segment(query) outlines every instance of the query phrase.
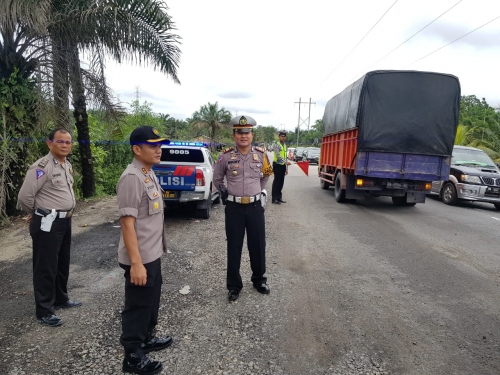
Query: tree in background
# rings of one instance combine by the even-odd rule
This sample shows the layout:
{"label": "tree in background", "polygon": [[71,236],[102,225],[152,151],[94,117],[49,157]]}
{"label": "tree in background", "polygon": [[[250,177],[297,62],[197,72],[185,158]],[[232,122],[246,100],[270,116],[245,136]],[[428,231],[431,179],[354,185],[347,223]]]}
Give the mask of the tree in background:
{"label": "tree in background", "polygon": [[[112,110],[113,104],[105,85],[104,72],[104,55],[109,56],[119,62],[127,60],[141,64],[149,64],[173,78],[175,82],[179,83],[176,73],[180,52],[177,45],[179,37],[169,32],[173,29],[173,22],[168,14],[166,5],[161,0],[105,0],[101,1],[87,0],[64,1],[56,0],[5,0],[0,5],[0,14],[6,14],[10,22],[24,24],[30,32],[44,40],[43,47],[51,53],[52,69],[53,96],[56,112],[54,123],[70,130],[68,97],[71,89],[74,110],[73,115],[78,133],[79,151],[82,174],[82,189],[84,197],[93,196],[95,189],[87,110],[87,95],[92,90],[86,90],[85,83],[93,84],[95,98],[104,99],[99,102]],[[80,63],[80,55],[82,51],[89,53],[93,70],[85,72]]]}
{"label": "tree in background", "polygon": [[255,131],[259,134],[259,141],[268,144],[273,143],[276,138],[277,132],[278,134],[278,130],[276,127],[272,126],[257,126]]}
{"label": "tree in background", "polygon": [[208,136],[210,139],[210,147],[212,151],[215,151],[217,147],[217,143],[220,139],[218,137],[222,129],[228,124],[231,119],[231,113],[224,108],[219,108],[217,101],[215,104],[210,103],[201,106],[199,110],[193,113],[190,124],[192,127],[200,129],[206,129],[208,132]]}
{"label": "tree in background", "polygon": [[461,96],[460,118],[456,138],[456,144],[479,148],[486,152],[489,156],[498,161],[500,158],[500,113],[488,104],[483,97],[481,101],[475,95]]}

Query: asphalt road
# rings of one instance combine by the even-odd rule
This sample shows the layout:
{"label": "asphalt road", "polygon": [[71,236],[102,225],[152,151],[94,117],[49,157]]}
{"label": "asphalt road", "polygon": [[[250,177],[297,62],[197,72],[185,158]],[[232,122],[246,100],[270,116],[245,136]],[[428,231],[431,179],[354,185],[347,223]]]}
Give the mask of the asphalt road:
{"label": "asphalt road", "polygon": [[[245,250],[241,270],[245,286],[237,303],[227,303],[225,284],[225,240],[223,205],[214,206],[210,220],[197,220],[186,210],[170,211],[166,219],[169,252],[163,262],[164,281],[158,331],[173,334],[175,342],[171,348],[151,355],[165,364],[164,374],[263,374],[294,375],[310,374],[333,375],[399,374],[404,375],[500,375],[499,229],[500,213],[490,204],[466,204],[450,208],[433,197],[414,207],[396,207],[389,198],[372,198],[344,204],[335,203],[333,190],[321,190],[313,165],[307,177],[296,165],[292,165],[286,178],[283,197],[288,203],[266,207],[267,273],[271,294],[265,297],[251,288],[248,258]],[[55,329],[40,326],[34,319],[29,244],[26,229],[17,229],[13,237],[25,251],[16,260],[0,261],[0,371],[9,375],[48,374],[118,374],[121,366],[122,351],[118,341],[123,293],[123,275],[116,263],[116,246],[119,232],[111,198],[107,206],[92,216],[104,218],[99,224],[86,220],[97,209],[80,211],[73,224],[80,229],[73,237],[70,296],[85,302],[81,308],[62,312],[66,324]],[[188,294],[179,293],[187,286],[191,286]],[[271,191],[272,178],[266,188]]]}
{"label": "asphalt road", "polygon": [[[397,374],[500,374],[500,320],[499,285],[500,281],[499,242],[500,214],[491,204],[466,204],[456,207],[447,206],[434,197],[414,207],[396,207],[389,198],[368,198],[355,203],[340,204],[335,201],[333,189],[325,191],[320,189],[315,166],[311,166],[308,178],[293,165],[286,181],[286,207],[278,207],[283,212],[280,262],[290,273],[290,288],[295,289],[288,331],[314,352],[320,350],[326,359],[333,353],[345,351],[376,354]],[[296,358],[298,368],[304,362]]]}

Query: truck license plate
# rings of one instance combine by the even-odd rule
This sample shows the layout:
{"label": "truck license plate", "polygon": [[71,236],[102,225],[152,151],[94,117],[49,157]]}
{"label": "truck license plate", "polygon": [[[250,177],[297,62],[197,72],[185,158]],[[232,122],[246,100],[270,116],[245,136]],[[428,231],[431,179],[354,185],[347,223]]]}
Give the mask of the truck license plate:
{"label": "truck license plate", "polygon": [[389,181],[388,183],[387,181],[387,188],[390,189],[406,189],[408,188],[408,184],[405,182],[399,183],[401,182],[393,182]]}
{"label": "truck license plate", "polygon": [[163,194],[163,198],[166,199],[175,199],[176,197],[176,192],[174,191],[165,191]]}

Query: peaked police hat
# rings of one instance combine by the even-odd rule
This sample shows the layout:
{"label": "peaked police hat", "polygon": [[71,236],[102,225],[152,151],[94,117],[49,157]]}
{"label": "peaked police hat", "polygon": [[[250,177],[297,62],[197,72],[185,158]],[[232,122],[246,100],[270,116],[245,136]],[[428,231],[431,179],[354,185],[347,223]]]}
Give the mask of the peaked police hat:
{"label": "peaked police hat", "polygon": [[256,122],[252,117],[248,116],[235,116],[237,117],[233,117],[229,123],[229,125],[233,125],[233,132],[244,133],[251,132],[256,124]]}

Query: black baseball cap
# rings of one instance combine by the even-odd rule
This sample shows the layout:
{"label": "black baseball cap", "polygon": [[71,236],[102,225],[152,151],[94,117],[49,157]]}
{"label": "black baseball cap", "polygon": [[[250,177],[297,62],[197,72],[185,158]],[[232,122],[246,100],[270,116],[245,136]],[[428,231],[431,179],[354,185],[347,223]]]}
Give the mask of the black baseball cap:
{"label": "black baseball cap", "polygon": [[130,144],[132,145],[152,143],[167,143],[168,139],[160,136],[160,134],[158,130],[150,126],[142,126],[133,130],[130,136]]}

